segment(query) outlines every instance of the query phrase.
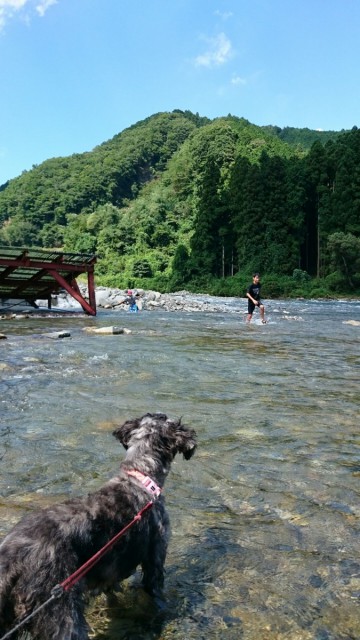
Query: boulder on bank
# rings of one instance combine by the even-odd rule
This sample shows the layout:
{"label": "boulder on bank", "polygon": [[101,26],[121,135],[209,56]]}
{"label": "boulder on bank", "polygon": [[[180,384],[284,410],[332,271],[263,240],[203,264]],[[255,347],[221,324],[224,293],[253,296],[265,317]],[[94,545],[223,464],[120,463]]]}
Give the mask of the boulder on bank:
{"label": "boulder on bank", "polygon": [[[180,311],[191,312],[206,311],[213,312],[226,310],[226,304],[215,304],[209,295],[209,300],[204,299],[204,296],[190,293],[186,291],[181,291],[174,293],[161,293],[153,290],[133,289],[139,309],[143,309],[149,311],[162,311],[173,312]],[[127,306],[123,304],[127,297],[127,291],[103,287],[97,288],[98,295],[97,300],[97,304],[99,308],[112,309],[115,311],[127,311]],[[86,290],[84,294],[86,297]]]}
{"label": "boulder on bank", "polygon": [[[207,296],[203,294],[195,294],[185,291],[181,291],[174,293],[161,293],[153,290],[133,289],[137,304],[140,310],[152,311],[181,312],[225,312],[229,310],[230,299],[216,300],[211,296]],[[124,303],[128,296],[126,290],[98,286],[95,290],[97,309],[110,309],[115,311],[124,312],[128,311],[128,306]],[[58,297],[57,302],[57,306],[63,309],[69,308],[70,309],[74,306],[74,302],[69,295],[65,293],[61,293]],[[88,297],[87,285],[80,285],[81,294],[86,298]]]}

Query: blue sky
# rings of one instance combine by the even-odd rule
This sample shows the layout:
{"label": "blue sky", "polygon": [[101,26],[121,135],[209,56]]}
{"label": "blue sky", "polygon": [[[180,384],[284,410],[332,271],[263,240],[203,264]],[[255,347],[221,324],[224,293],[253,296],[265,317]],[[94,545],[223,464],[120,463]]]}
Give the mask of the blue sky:
{"label": "blue sky", "polygon": [[359,78],[360,46],[360,0],[197,0],[0,0],[0,184],[49,158],[89,151],[129,126],[157,112],[183,108],[210,118],[232,114],[258,125],[268,124],[338,131],[360,125],[360,87]]}

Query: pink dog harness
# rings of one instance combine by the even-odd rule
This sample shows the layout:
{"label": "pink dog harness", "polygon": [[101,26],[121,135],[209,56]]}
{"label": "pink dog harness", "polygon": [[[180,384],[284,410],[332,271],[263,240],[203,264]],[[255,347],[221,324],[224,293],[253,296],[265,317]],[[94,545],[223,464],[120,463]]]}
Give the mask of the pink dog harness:
{"label": "pink dog harness", "polygon": [[132,470],[127,470],[127,474],[136,478],[144,487],[146,491],[156,498],[158,498],[161,493],[161,488],[152,479],[136,469],[130,469]]}

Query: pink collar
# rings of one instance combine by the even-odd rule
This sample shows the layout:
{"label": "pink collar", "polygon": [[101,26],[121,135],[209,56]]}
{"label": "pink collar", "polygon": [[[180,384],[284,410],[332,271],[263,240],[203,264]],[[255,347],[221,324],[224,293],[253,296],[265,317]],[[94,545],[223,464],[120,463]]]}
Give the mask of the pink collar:
{"label": "pink collar", "polygon": [[144,487],[150,494],[156,498],[158,498],[161,493],[161,489],[150,477],[135,469],[127,470],[127,474],[136,478]]}

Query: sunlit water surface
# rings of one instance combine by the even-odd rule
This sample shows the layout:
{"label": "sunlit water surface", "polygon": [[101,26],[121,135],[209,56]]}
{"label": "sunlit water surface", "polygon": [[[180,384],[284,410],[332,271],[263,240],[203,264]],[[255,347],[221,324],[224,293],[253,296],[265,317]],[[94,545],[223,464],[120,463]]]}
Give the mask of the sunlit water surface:
{"label": "sunlit water surface", "polygon": [[[110,434],[116,424],[149,411],[162,411],[172,416],[183,416],[183,421],[196,429],[200,445],[192,461],[176,459],[164,490],[172,523],[172,534],[167,561],[166,590],[168,608],[160,617],[140,589],[125,589],[112,608],[99,598],[89,613],[95,639],[144,639],[345,640],[360,638],[359,484],[360,480],[359,431],[360,366],[359,327],[346,321],[360,319],[359,302],[271,301],[267,304],[268,325],[244,324],[244,301],[229,300],[227,313],[100,312],[95,319],[86,317],[26,318],[1,322],[0,329],[9,339],[0,341],[0,460],[0,533],[4,533],[28,510],[96,489],[115,472],[124,453]],[[83,332],[85,326],[124,326],[132,329],[131,335],[97,336]],[[54,340],[43,334],[60,330],[70,331],[72,337]]]}

